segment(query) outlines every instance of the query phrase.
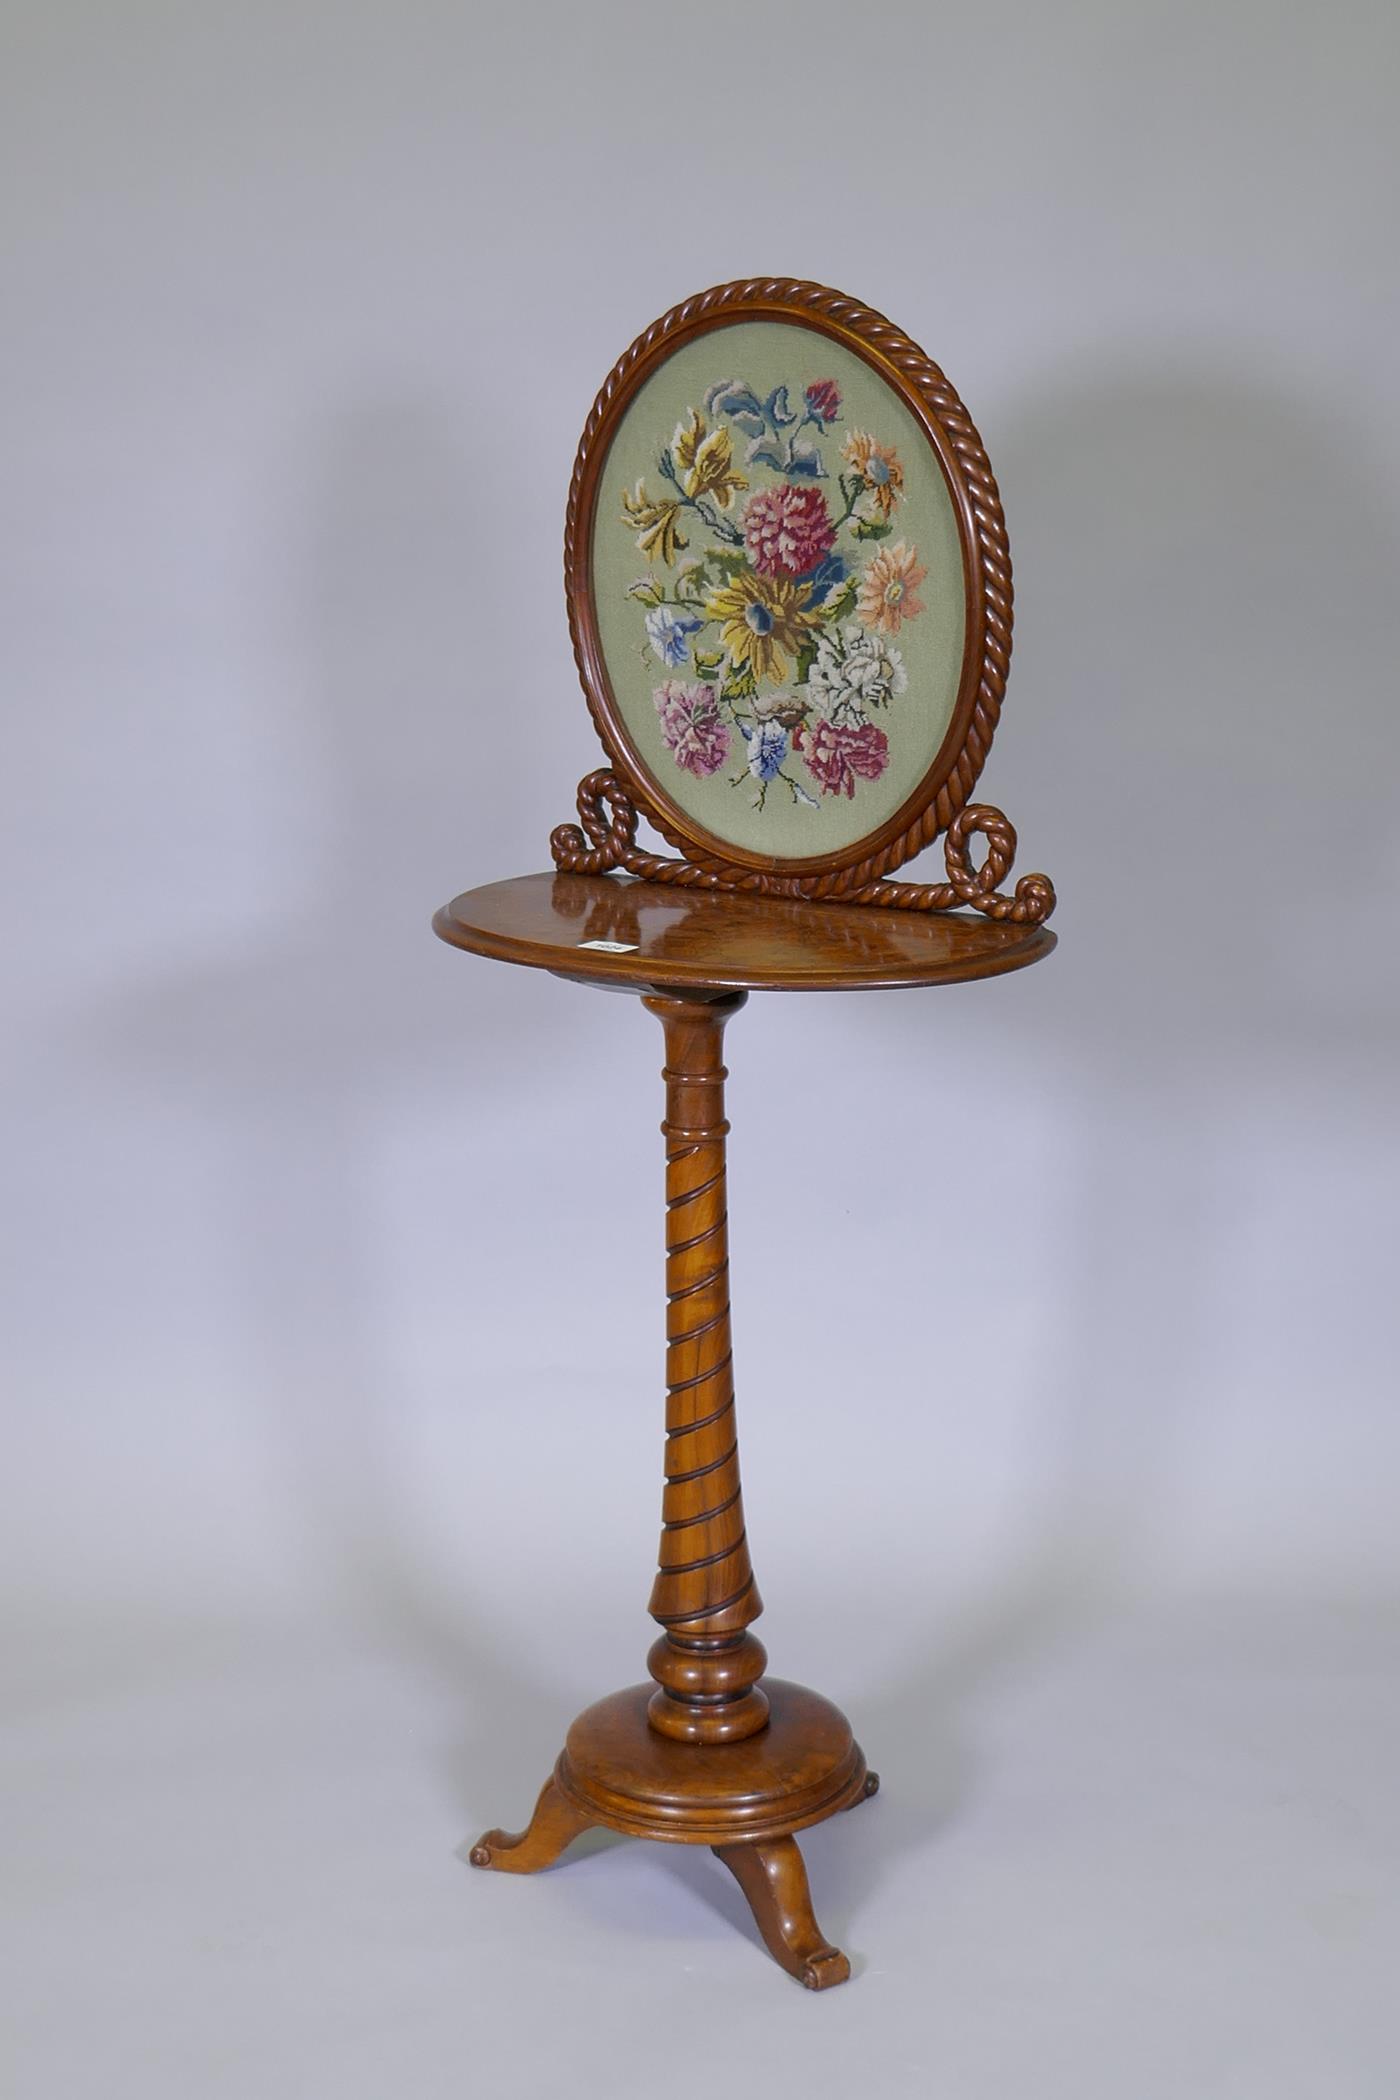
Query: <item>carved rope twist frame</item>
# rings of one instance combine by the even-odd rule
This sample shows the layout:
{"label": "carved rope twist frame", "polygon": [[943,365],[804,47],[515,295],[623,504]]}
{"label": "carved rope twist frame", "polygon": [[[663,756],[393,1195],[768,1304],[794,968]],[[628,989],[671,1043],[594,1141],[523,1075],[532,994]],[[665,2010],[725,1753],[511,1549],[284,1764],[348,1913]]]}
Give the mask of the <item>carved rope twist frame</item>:
{"label": "carved rope twist frame", "polygon": [[[570,629],[575,658],[595,727],[614,764],[621,758],[590,678],[581,607],[575,592],[584,492],[599,434],[618,396],[658,342],[695,331],[693,325],[733,308],[781,307],[799,322],[804,312],[839,322],[901,374],[939,425],[960,472],[980,563],[981,666],[961,747],[936,792],[904,831],[856,862],[826,871],[785,874],[776,868],[747,868],[698,849],[678,832],[640,787],[607,768],[588,774],[577,789],[578,824],[561,824],[551,835],[552,858],[561,871],[595,875],[619,869],[651,882],[925,912],[971,908],[993,919],[1036,924],[1049,919],[1056,902],[1052,881],[1041,872],[1021,876],[1010,896],[1000,890],[1015,861],[1016,832],[997,808],[968,801],[983,766],[998,722],[1009,666],[1014,611],[1009,548],[996,482],[977,430],[941,369],[885,317],[838,293],[803,281],[759,279],[721,285],[673,308],[637,338],[614,367],[593,405],[579,448],[569,493],[565,538],[565,569]],[[946,880],[938,885],[895,883],[883,878],[944,834]],[[694,859],[676,859],[643,851],[635,844],[639,815]],[[988,849],[980,867],[973,864],[969,841],[980,834]]]}

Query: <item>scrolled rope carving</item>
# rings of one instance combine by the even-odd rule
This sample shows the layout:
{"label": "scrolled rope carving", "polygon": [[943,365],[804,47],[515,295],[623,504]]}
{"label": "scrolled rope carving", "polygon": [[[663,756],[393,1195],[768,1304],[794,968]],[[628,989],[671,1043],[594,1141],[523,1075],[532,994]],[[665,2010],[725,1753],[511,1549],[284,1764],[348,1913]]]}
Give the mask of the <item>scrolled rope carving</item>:
{"label": "scrolled rope carving", "polygon": [[[833,290],[802,280],[751,279],[717,286],[684,301],[657,320],[624,352],[595,399],[579,447],[568,496],[564,548],[569,625],[576,663],[593,720],[605,748],[611,750],[607,729],[595,704],[573,583],[585,476],[597,437],[617,395],[659,343],[690,333],[704,320],[731,307],[766,302],[807,309],[845,327],[909,379],[933,413],[957,461],[966,493],[981,570],[982,665],[968,728],[954,767],[921,817],[901,835],[859,863],[833,873],[824,889],[791,889],[791,879],[739,872],[716,860],[712,869],[724,876],[715,886],[771,894],[840,895],[850,902],[889,902],[877,894],[861,895],[944,833],[966,803],[982,770],[998,722],[1009,670],[1014,606],[1009,547],[998,487],[978,431],[942,370],[886,317]],[[1024,916],[1046,917],[1054,899],[1047,880],[1026,877],[1016,895]],[[656,860],[653,878],[698,886],[701,871],[691,863]],[[650,806],[646,816],[674,848],[687,845]],[[904,908],[943,909],[921,897]],[[986,903],[968,896],[960,899],[983,911]],[[695,868],[688,876],[661,869]]]}
{"label": "scrolled rope carving", "polygon": [[[945,862],[950,882],[960,901],[992,918],[1020,924],[1042,924],[1055,909],[1056,894],[1049,876],[1036,870],[1018,878],[1013,895],[1008,899],[999,889],[1010,874],[1017,848],[1017,834],[1009,819],[992,805],[967,804],[952,821],[944,840]],[[979,833],[987,839],[988,853],[980,869],[973,868],[967,840]]]}
{"label": "scrolled rope carving", "polygon": [[[550,835],[550,847],[555,866],[565,873],[604,874],[624,865],[627,853],[634,845],[639,815],[621,782],[609,770],[600,769],[584,777],[577,789],[577,808],[584,829],[575,824],[559,824]],[[604,802],[612,813],[610,818],[603,817]]]}
{"label": "scrolled rope carving", "polygon": [[[839,901],[926,912],[971,908],[994,920],[1023,924],[1043,924],[1055,909],[1056,895],[1051,879],[1039,871],[1021,876],[1009,897],[999,887],[1012,870],[1017,843],[1015,828],[1002,812],[987,804],[966,804],[949,826],[943,842],[948,881],[940,885],[899,884],[883,881]],[[988,851],[980,867],[973,865],[969,843],[978,834],[986,840]]]}
{"label": "scrolled rope carving", "polygon": [[[754,871],[725,872],[642,851],[635,844],[638,814],[621,780],[604,768],[585,777],[578,789],[579,824],[557,826],[549,841],[556,866],[563,872],[600,875],[619,869],[645,880],[673,885],[934,913],[970,907],[988,918],[1019,924],[1043,924],[1055,909],[1056,893],[1049,877],[1038,872],[1021,875],[1010,897],[998,887],[1011,873],[1017,845],[1015,828],[1002,812],[988,804],[965,804],[950,820],[943,840],[947,881],[937,885],[896,883],[872,878],[847,888],[853,873],[863,874],[882,857],[851,870],[823,876],[787,877]],[[988,851],[980,867],[973,865],[969,841],[978,835],[986,840]]]}
{"label": "scrolled rope carving", "polygon": [[[556,827],[550,838],[552,858],[562,873],[600,874],[620,869],[649,881],[668,882],[685,887],[765,890],[768,878],[756,876],[746,879],[738,869],[731,875],[644,851],[635,845],[638,812],[625,785],[607,768],[586,775],[577,789],[577,806],[582,825],[566,824]],[[604,804],[612,814],[604,817]]]}

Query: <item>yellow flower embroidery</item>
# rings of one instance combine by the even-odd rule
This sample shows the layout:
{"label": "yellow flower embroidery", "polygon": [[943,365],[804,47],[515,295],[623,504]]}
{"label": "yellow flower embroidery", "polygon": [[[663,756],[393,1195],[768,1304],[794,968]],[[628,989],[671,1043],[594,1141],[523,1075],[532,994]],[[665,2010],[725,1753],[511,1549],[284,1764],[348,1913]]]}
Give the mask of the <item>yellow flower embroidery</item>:
{"label": "yellow flower embroidery", "polygon": [[796,654],[806,636],[821,623],[821,609],[810,604],[811,586],[783,576],[765,577],[746,567],[708,598],[706,612],[721,622],[721,638],[736,669],[749,668],[755,677],[782,683],[788,675],[788,653]]}
{"label": "yellow flower embroidery", "polygon": [[638,535],[638,548],[651,561],[659,554],[667,565],[673,564],[679,551],[689,543],[677,528],[681,507],[678,501],[655,501],[648,497],[643,481],[639,479],[634,492],[622,492],[623,522]]}
{"label": "yellow flower embroidery", "polygon": [[694,468],[697,453],[707,434],[707,425],[701,412],[693,407],[688,410],[688,421],[683,421],[677,425],[672,437],[671,450],[673,463],[681,475],[688,475]]}
{"label": "yellow flower embroidery", "polygon": [[748,480],[734,468],[730,435],[722,426],[708,432],[704,418],[698,410],[690,408],[688,421],[677,426],[672,442],[672,460],[687,495],[694,500],[709,495],[723,511],[730,508],[734,493],[748,489]]}
{"label": "yellow flower embroidery", "polygon": [[871,505],[883,520],[889,519],[903,490],[904,481],[903,468],[894,450],[878,443],[867,432],[854,432],[843,447],[843,455],[865,482]]}

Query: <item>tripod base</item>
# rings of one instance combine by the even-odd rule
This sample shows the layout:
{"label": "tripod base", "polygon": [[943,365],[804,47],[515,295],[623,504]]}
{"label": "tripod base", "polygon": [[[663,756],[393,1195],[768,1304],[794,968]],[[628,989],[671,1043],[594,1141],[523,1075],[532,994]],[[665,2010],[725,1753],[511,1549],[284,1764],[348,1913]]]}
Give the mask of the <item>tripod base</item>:
{"label": "tripod base", "polygon": [[810,1989],[847,1980],[850,1963],[823,1938],[813,1914],[804,1864],[792,1834],[868,1798],[878,1785],[838,1708],[808,1689],[768,1677],[769,1723],[759,1734],[733,1744],[689,1744],[662,1736],[648,1725],[647,1708],[655,1687],[641,1684],[600,1701],[577,1718],[527,1829],[520,1834],[488,1831],[469,1855],[475,1866],[528,1874],[553,1864],[573,1838],[594,1825],[672,1843],[709,1844],[734,1874],[747,1897],[765,1942],[783,1967]]}

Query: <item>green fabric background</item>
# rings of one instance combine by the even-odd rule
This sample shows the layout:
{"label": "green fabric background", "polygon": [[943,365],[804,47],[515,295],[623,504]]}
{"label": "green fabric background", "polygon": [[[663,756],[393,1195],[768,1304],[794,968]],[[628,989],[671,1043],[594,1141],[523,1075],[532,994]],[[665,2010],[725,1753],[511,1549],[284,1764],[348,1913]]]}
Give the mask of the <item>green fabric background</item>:
{"label": "green fabric background", "polygon": [[[954,509],[937,457],[904,403],[862,359],[839,343],[797,323],[749,321],[711,332],[684,346],[653,375],[625,413],[603,468],[593,534],[593,576],[602,649],[616,702],[642,764],[674,802],[718,838],[754,851],[795,858],[841,849],[878,829],[902,804],[932,762],[950,721],[960,680],[964,635],[962,554]],[[819,484],[837,512],[841,445],[857,429],[896,449],[904,469],[905,489],[889,540],[857,544],[843,531],[837,547],[862,560],[905,539],[929,573],[917,592],[926,608],[890,640],[902,653],[910,683],[878,720],[890,740],[890,764],[880,781],[859,781],[854,797],[819,795],[816,810],[795,803],[779,781],[761,812],[752,807],[756,788],[728,784],[744,763],[741,746],[716,775],[700,780],[677,766],[662,739],[652,696],[661,680],[695,678],[692,665],[669,669],[652,653],[643,624],[645,608],[625,593],[650,567],[622,519],[621,495],[642,477],[653,497],[665,491],[656,458],[690,407],[703,408],[704,391],[716,381],[738,378],[762,397],[784,383],[795,406],[808,383],[833,378],[843,395],[840,419],[823,435],[807,427],[821,448],[828,478]],[[745,467],[743,436],[731,426],[736,464],[755,488],[783,479],[766,467]],[[683,525],[694,552],[711,540],[700,521],[688,513]],[[816,793],[799,760],[788,759],[792,772]]]}

